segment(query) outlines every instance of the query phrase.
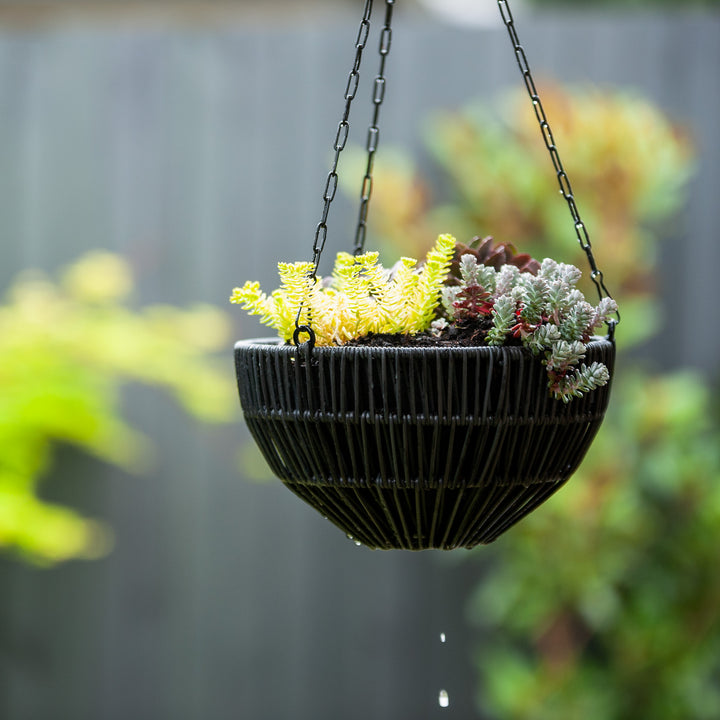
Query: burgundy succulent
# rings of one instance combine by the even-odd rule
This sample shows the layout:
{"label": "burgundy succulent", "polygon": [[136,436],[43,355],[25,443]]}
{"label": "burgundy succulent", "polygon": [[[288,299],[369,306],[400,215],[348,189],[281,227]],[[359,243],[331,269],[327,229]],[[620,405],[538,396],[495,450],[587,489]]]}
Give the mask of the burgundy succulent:
{"label": "burgundy succulent", "polygon": [[491,294],[484,289],[481,285],[473,284],[465,287],[458,293],[453,304],[455,311],[455,320],[458,322],[473,320],[482,315],[490,315],[493,308],[493,302]]}
{"label": "burgundy succulent", "polygon": [[471,254],[477,259],[478,263],[493,267],[498,271],[502,265],[509,264],[516,266],[522,272],[526,272],[536,275],[540,267],[540,263],[528,254],[524,253],[518,253],[516,248],[511,243],[501,243],[495,244],[492,236],[483,237],[476,236],[467,245],[463,243],[457,243],[450,271],[450,277],[459,278],[459,268],[460,258],[466,254]]}

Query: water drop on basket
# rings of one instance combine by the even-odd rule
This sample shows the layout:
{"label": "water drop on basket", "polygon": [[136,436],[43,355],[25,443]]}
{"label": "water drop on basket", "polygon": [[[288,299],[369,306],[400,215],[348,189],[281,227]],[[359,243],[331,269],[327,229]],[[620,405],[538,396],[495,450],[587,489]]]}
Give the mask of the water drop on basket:
{"label": "water drop on basket", "polygon": [[446,690],[441,690],[439,694],[438,701],[440,708],[448,708],[450,704],[449,695]]}

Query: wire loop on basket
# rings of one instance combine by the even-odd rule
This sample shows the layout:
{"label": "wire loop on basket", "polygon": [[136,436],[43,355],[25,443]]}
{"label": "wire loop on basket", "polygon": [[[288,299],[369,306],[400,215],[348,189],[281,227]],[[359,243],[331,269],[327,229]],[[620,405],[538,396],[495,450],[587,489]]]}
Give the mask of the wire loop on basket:
{"label": "wire loop on basket", "polygon": [[316,337],[311,325],[301,325],[297,326],[293,334],[293,343],[296,347],[301,345],[300,339],[300,335],[304,333],[309,336],[308,340],[303,343],[311,352],[315,345]]}

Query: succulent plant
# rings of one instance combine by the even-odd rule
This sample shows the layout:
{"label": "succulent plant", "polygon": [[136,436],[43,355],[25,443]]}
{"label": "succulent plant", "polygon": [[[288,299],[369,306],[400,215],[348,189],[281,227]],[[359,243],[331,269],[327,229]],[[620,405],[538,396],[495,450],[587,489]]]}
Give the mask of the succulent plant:
{"label": "succulent plant", "polygon": [[509,243],[495,243],[492,236],[475,236],[468,245],[457,241],[450,272],[450,276],[458,280],[460,279],[460,260],[465,255],[469,255],[475,258],[478,263],[498,270],[504,265],[511,265],[517,267],[520,271],[536,275],[540,267],[540,263],[528,254],[518,252],[515,246]]}
{"label": "succulent plant", "polygon": [[547,369],[549,389],[552,395],[566,402],[608,382],[608,369],[600,363],[581,364],[592,332],[617,310],[614,300],[606,297],[594,308],[575,285],[582,275],[578,268],[546,259],[541,264],[528,255],[518,253],[511,244],[494,244],[492,237],[474,238],[469,245],[458,243],[451,235],[441,235],[421,266],[412,258],[404,258],[388,271],[379,264],[377,251],[355,256],[339,252],[331,278],[313,278],[311,263],[279,263],[282,286],[268,297],[254,281],[234,290],[231,299],[278,331],[279,336],[289,342],[294,335],[299,311],[304,322],[312,325],[317,345],[366,344],[376,342],[399,344],[435,342],[469,345],[523,345],[541,357]]}
{"label": "succulent plant", "polygon": [[618,310],[615,301],[605,296],[595,308],[576,287],[582,273],[578,268],[546,258],[538,266],[536,274],[521,271],[516,264],[500,264],[498,268],[480,263],[476,253],[464,253],[458,261],[458,277],[444,287],[442,294],[444,317],[433,323],[432,329],[438,335],[457,329],[474,338],[482,338],[487,345],[503,345],[517,341],[541,357],[547,369],[549,389],[554,396],[565,401],[608,383],[609,371],[602,363],[583,364],[587,343],[596,329]]}
{"label": "succulent plant", "polygon": [[269,296],[263,293],[258,282],[246,282],[244,286],[234,289],[230,302],[242,305],[251,314],[261,316],[261,322],[275,328],[282,339],[289,341],[294,335],[299,309],[304,323],[312,325],[317,345],[341,345],[371,334],[413,335],[427,331],[435,315],[456,241],[451,235],[440,235],[420,268],[413,258],[403,258],[394,268],[387,270],[380,264],[378,252],[369,252],[356,256],[338,252],[332,278],[312,278],[312,263],[278,263],[282,285]]}

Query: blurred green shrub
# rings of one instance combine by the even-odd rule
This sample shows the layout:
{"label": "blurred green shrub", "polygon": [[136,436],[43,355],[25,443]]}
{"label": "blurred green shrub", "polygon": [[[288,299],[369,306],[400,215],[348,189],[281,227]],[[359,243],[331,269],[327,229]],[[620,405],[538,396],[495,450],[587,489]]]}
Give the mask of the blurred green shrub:
{"label": "blurred green shrub", "polygon": [[[682,373],[654,376],[633,368],[621,356],[609,414],[583,466],[564,489],[494,544],[468,556],[483,563],[483,580],[469,604],[471,618],[483,631],[483,644],[478,650],[479,704],[502,720],[648,720],[708,720],[720,717],[720,581],[716,570],[720,533],[720,423],[709,400],[713,395],[706,379]],[[427,141],[441,177],[423,177],[406,157],[396,152],[379,156],[371,219],[378,234],[411,255],[439,232],[452,232],[460,238],[489,234],[539,258],[547,256],[586,267],[532,109],[523,89],[491,107],[477,105],[433,118],[428,125]],[[540,88],[550,122],[600,264],[624,316],[617,335],[619,351],[653,334],[659,308],[654,279],[659,234],[671,235],[673,214],[682,206],[694,159],[690,140],[650,103],[628,92]]]}
{"label": "blurred green shrub", "polygon": [[188,412],[204,421],[230,420],[236,406],[231,377],[208,354],[225,344],[229,334],[224,314],[209,305],[188,310],[157,306],[134,311],[123,303],[132,288],[131,270],[119,256],[95,251],[68,268],[59,284],[39,275],[23,275],[10,290],[0,312],[0,549],[40,564],[50,564],[72,558],[95,557],[107,551],[110,538],[109,529],[96,520],[84,518],[71,509],[46,502],[37,494],[42,483],[52,482],[53,451],[59,443],[69,443],[109,463],[134,472],[145,469],[151,457],[151,443],[123,421],[119,390],[124,383],[133,381],[170,390]]}
{"label": "blurred green shrub", "polygon": [[710,408],[707,387],[700,378],[681,373],[651,378],[633,372],[621,379],[605,422],[582,467],[565,488],[498,542],[490,558],[491,568],[470,604],[472,619],[489,634],[477,657],[481,675],[480,703],[504,720],[575,720],[582,717],[609,720],[710,720],[720,717],[720,576],[716,570],[720,539],[720,424]]}

